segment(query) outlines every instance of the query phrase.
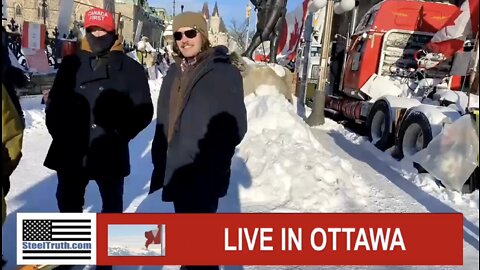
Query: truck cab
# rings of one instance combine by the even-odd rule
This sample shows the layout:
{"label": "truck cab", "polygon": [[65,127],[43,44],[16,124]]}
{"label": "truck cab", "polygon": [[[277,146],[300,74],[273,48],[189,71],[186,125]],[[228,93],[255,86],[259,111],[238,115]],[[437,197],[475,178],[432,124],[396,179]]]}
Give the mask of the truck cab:
{"label": "truck cab", "polygon": [[[360,90],[366,84],[373,74],[393,77],[402,80],[410,75],[411,71],[417,67],[417,62],[414,57],[415,53],[426,45],[433,36],[459,8],[451,4],[406,0],[390,0],[379,3],[368,11],[358,24],[351,38],[351,45],[348,51],[342,81],[343,89],[339,89],[345,94],[362,99],[367,98]],[[451,61],[446,61],[435,67],[428,70],[427,76],[434,78],[443,78],[448,77]],[[461,86],[457,84],[451,85],[451,89],[457,89]]]}
{"label": "truck cab", "polygon": [[[411,158],[427,147],[434,138],[442,134],[445,128],[464,116],[474,107],[478,110],[478,96],[465,93],[462,89],[461,77],[456,72],[459,66],[465,65],[473,57],[459,52],[451,59],[425,51],[426,46],[451,17],[461,12],[457,6],[442,2],[429,2],[417,0],[385,0],[372,7],[361,19],[350,38],[343,64],[336,65],[343,75],[336,77],[337,81],[330,81],[333,91],[326,99],[325,109],[350,121],[354,121],[364,126],[369,139],[382,152],[390,149],[396,159]],[[477,180],[471,189],[479,187]],[[470,102],[474,97],[477,102]],[[462,141],[465,145],[470,142]],[[331,70],[334,65],[330,64]]]}

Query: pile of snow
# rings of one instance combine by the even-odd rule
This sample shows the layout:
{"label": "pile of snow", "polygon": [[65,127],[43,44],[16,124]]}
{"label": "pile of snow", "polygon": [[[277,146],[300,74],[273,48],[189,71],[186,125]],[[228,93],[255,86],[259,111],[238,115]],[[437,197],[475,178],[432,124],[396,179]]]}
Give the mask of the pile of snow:
{"label": "pile of snow", "polygon": [[461,212],[478,226],[479,222],[478,217],[480,194],[478,189],[470,194],[463,194],[459,192],[448,189],[439,184],[438,180],[426,172],[419,174],[410,160],[406,159],[399,161],[393,158],[388,151],[382,152],[369,142],[367,138],[351,132],[339,124],[327,118],[325,124],[314,129],[328,132],[338,132],[345,138],[352,143],[361,146],[362,150],[374,156],[377,160],[362,160],[368,164],[382,161],[392,170],[397,172],[404,180],[409,181],[422,190],[427,194],[431,195],[457,211]]}
{"label": "pile of snow", "polygon": [[26,133],[30,132],[36,129],[41,129],[45,127],[45,105],[41,104],[43,96],[39,95],[32,96],[21,96],[21,103],[22,109],[24,113],[26,129],[25,130]]}
{"label": "pile of snow", "polygon": [[[356,199],[352,197],[360,187],[355,185],[358,181],[359,176],[351,172],[351,167],[349,163],[336,157],[331,153],[325,151],[312,134],[309,127],[296,113],[293,107],[282,95],[258,96],[251,95],[245,99],[247,109],[249,130],[239,149],[237,157],[245,161],[252,183],[250,188],[241,191],[240,200],[246,204],[252,206],[251,211],[277,211],[322,212],[351,211],[356,210],[345,206],[355,204]],[[234,167],[233,171],[239,173],[238,168]]]}
{"label": "pile of snow", "polygon": [[[248,131],[243,141],[238,147],[237,152],[233,159],[232,168],[231,184],[227,195],[220,203],[220,212],[351,212],[363,210],[365,205],[360,198],[369,191],[362,185],[361,177],[353,172],[349,162],[341,159],[326,151],[319,143],[311,132],[309,127],[296,113],[293,105],[288,102],[283,95],[271,91],[268,95],[257,96],[252,94],[245,98],[248,118]],[[172,211],[159,204],[161,190],[147,198],[136,211],[143,212]]]}
{"label": "pile of snow", "polygon": [[113,246],[109,246],[108,249],[108,256],[161,256],[161,250],[159,249],[155,249],[135,248],[127,247]]}

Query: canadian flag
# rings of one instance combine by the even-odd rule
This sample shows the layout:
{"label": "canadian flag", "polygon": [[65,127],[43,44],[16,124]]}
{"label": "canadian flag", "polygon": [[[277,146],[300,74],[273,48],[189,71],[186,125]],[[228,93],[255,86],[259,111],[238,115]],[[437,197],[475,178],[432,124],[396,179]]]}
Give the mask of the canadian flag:
{"label": "canadian flag", "polygon": [[[308,14],[308,5],[311,0],[303,0],[301,5],[292,11],[286,14],[284,20],[285,22],[279,38],[279,44],[277,52],[277,57],[282,58],[286,58],[289,60],[295,59],[296,55],[296,50],[300,41],[304,27],[305,20]],[[268,61],[270,56],[269,54],[266,56],[257,56],[257,59],[262,59],[259,61]]]}
{"label": "canadian flag", "polygon": [[474,36],[478,34],[479,20],[479,0],[464,0],[459,10],[449,18],[445,24],[433,37],[427,45],[428,50],[435,53],[441,53],[448,58],[453,56],[457,51],[461,50],[468,35],[473,33]]}
{"label": "canadian flag", "polygon": [[146,239],[145,246],[148,250],[149,245],[154,244],[161,244],[161,235],[162,231],[161,229],[162,225],[158,225],[156,230],[154,230],[146,231],[145,234]]}
{"label": "canadian flag", "polygon": [[286,22],[280,38],[279,55],[287,56],[289,60],[293,60],[296,56],[296,50],[301,38],[304,27],[305,21],[308,14],[308,6],[309,0],[305,0],[298,7],[291,12],[286,15]]}

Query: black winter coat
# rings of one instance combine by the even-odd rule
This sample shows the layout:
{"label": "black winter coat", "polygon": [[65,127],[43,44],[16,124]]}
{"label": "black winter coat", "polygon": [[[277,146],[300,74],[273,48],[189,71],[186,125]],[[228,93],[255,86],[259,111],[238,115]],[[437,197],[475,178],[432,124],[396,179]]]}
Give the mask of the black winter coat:
{"label": "black winter coat", "polygon": [[188,86],[186,102],[179,119],[177,128],[169,144],[167,142],[170,94],[175,77],[180,75],[179,63],[172,64],[163,82],[158,102],[157,126],[152,146],[152,158],[154,166],[151,183],[150,193],[163,187],[162,200],[167,201],[181,200],[202,201],[225,196],[229,186],[231,160],[234,154],[236,146],[241,142],[247,130],[246,110],[244,102],[242,77],[238,69],[231,63],[225,47],[220,46],[212,49],[209,57],[201,62],[195,69],[193,77]]}
{"label": "black winter coat", "polygon": [[100,67],[94,71],[92,61],[95,57],[89,50],[88,44],[85,39],[78,54],[64,58],[57,74],[47,102],[46,111],[46,125],[53,139],[46,158],[44,164],[48,168],[59,171],[67,171],[86,170],[90,179],[115,178],[123,178],[130,174],[129,148],[128,143],[151,122],[153,115],[153,107],[147,78],[141,65],[123,53],[123,50],[118,40]]}

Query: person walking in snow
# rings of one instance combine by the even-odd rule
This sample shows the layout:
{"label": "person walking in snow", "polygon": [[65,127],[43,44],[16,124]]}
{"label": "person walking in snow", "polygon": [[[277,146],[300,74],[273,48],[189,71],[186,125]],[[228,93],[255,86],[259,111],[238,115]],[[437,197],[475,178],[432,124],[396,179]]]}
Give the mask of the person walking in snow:
{"label": "person walking in snow", "polygon": [[124,178],[130,174],[129,141],[136,137],[151,122],[153,115],[153,107],[148,82],[142,67],[139,63],[124,54],[122,44],[123,38],[116,34],[114,16],[106,10],[95,8],[86,12],[84,24],[87,36],[81,41],[79,53],[64,58],[58,71],[53,85],[49,93],[46,105],[46,125],[52,137],[52,141],[43,165],[57,172],[58,180],[56,195],[59,212],[83,212],[85,190],[90,180],[95,180],[101,195],[103,213],[123,213]]}
{"label": "person walking in snow", "polygon": [[[22,156],[23,132],[24,128],[19,114],[7,91],[6,87],[2,84],[2,181],[9,178],[10,176],[17,167]],[[5,197],[7,192],[5,190],[2,185],[2,227],[5,222],[7,209]],[[2,268],[6,263],[2,254]]]}
{"label": "person walking in snow", "polygon": [[208,38],[207,24],[201,13],[185,12],[176,16],[173,21],[175,62],[170,67],[163,81],[158,101],[157,124],[151,152],[154,168],[151,181],[150,194],[163,187],[162,200],[173,203],[176,213],[213,213],[217,211],[219,198],[224,197],[229,186],[231,161],[236,147],[242,140],[247,130],[246,112],[243,93],[243,81],[239,70],[231,63],[227,48],[223,46],[211,47]]}

